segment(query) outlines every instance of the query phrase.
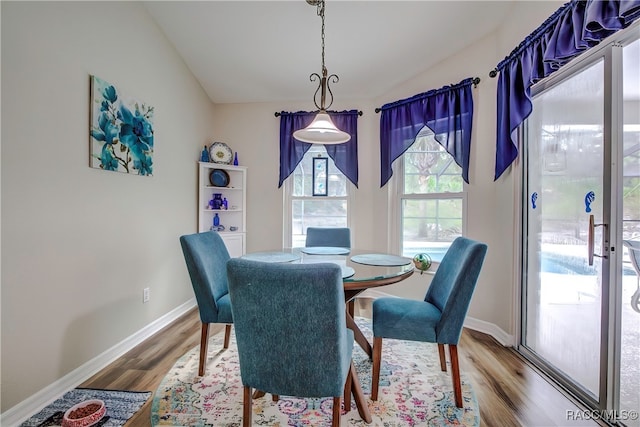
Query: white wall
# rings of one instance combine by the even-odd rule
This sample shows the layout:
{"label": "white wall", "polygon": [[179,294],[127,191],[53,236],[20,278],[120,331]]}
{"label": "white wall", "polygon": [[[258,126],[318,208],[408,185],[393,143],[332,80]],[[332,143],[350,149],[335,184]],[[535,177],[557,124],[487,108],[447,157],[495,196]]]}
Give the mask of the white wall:
{"label": "white wall", "polygon": [[[359,187],[356,191],[352,229],[356,246],[380,250],[387,250],[388,186],[380,189],[379,116],[373,109],[384,104],[472,77],[481,77],[481,83],[474,90],[474,117],[468,203],[468,236],[486,242],[490,247],[469,312],[470,317],[490,326],[500,334],[515,335],[513,306],[517,284],[514,280],[513,251],[514,216],[516,200],[513,193],[514,178],[508,171],[494,183],[496,104],[496,79],[489,78],[488,73],[530,33],[564,3],[560,1],[517,2],[511,17],[499,30],[475,43],[378,98],[371,100],[346,100],[340,97],[339,86],[334,87],[336,102],[332,109],[359,109],[365,113],[359,120]],[[282,234],[282,191],[277,188],[279,160],[279,119],[274,117],[274,111],[313,110],[310,99],[307,103],[275,104],[216,105],[215,136],[240,152],[241,163],[249,168],[248,203],[249,207],[247,245],[249,251],[274,249],[273,242],[280,242]],[[407,281],[375,290],[402,296],[422,299],[430,281],[430,275],[415,275]],[[334,71],[339,74],[340,64],[334,64]],[[245,123],[249,117],[252,125]]]}
{"label": "white wall", "polygon": [[[1,6],[2,32],[2,371],[2,408],[3,412],[192,298],[193,294],[178,241],[179,235],[196,231],[196,162],[202,145],[210,141],[213,131],[213,107],[203,90],[139,2],[2,2]],[[125,93],[155,106],[155,146],[153,178],[89,169],[89,74],[104,78]],[[151,287],[151,302],[142,305],[142,288]]]}

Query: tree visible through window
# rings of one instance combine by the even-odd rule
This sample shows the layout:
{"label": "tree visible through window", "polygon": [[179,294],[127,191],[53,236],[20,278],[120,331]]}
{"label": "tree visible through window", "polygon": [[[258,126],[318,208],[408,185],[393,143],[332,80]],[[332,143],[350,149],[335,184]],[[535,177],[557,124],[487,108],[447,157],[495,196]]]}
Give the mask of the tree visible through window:
{"label": "tree visible through window", "polygon": [[433,134],[426,126],[420,133],[411,147],[403,154],[401,163],[402,177],[398,187],[399,199],[398,204],[400,224],[400,246],[403,256],[411,256],[423,252],[428,254],[435,260],[440,260],[453,240],[463,234],[465,196],[461,169],[454,160],[435,139]]}

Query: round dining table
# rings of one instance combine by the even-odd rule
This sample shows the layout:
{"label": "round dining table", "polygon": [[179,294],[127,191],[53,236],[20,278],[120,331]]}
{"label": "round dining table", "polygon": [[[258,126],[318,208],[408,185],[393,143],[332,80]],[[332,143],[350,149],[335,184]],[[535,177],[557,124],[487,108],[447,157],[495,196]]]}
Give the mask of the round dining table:
{"label": "round dining table", "polygon": [[411,258],[370,250],[335,247],[299,247],[297,248],[287,248],[271,251],[248,253],[242,256],[242,258],[266,262],[277,262],[300,263],[305,264],[327,262],[338,264],[342,268],[345,299],[347,306],[347,326],[354,331],[355,340],[371,359],[372,355],[372,347],[354,320],[354,299],[367,289],[398,283],[406,279],[412,275],[415,268]]}

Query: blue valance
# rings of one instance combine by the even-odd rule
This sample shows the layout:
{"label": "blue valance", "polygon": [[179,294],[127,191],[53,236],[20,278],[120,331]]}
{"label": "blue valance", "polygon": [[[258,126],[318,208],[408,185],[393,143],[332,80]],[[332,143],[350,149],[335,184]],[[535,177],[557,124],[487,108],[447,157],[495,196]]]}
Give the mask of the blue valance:
{"label": "blue valance", "polygon": [[610,35],[628,26],[640,16],[640,0],[610,1],[592,0],[584,1],[574,0],[565,4],[532,33],[506,58],[497,65],[496,69],[500,74],[497,87],[497,128],[495,178],[496,181],[518,156],[518,152],[516,130],[530,114],[532,110],[532,103],[530,97],[530,88],[536,82],[550,75],[572,59],[594,46]]}
{"label": "blue valance", "polygon": [[[307,126],[311,123],[317,112],[308,112],[301,111],[295,112],[280,112],[280,163],[279,188],[281,187],[285,179],[293,172],[312,144],[299,141],[292,136],[294,132]],[[340,144],[330,144],[324,145],[328,155],[333,160],[336,167],[357,187],[358,183],[357,129],[357,122],[360,113],[356,110],[338,112],[328,111],[329,115],[338,129],[350,134],[351,138],[348,142]]]}
{"label": "blue valance", "polygon": [[435,138],[453,157],[456,162],[462,169],[463,179],[468,183],[469,162],[473,113],[473,103],[471,87],[474,82],[474,78],[468,78],[457,84],[419,94],[406,99],[386,104],[381,107],[380,132],[381,178],[381,187],[385,185],[393,174],[392,163],[412,145],[420,131],[426,126],[435,134]]}

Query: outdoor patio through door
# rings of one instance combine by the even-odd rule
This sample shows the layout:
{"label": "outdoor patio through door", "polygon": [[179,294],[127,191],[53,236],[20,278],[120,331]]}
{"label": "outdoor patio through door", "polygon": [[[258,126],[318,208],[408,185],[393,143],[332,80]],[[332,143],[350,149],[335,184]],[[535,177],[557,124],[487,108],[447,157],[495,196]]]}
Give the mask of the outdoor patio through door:
{"label": "outdoor patio through door", "polygon": [[[523,131],[523,247],[521,328],[519,350],[568,390],[596,411],[577,415],[606,418],[626,426],[640,426],[637,412],[640,406],[640,315],[629,303],[636,285],[636,276],[628,261],[628,255],[622,244],[623,239],[640,239],[640,84],[640,41],[632,40],[625,44],[612,44],[588,55],[535,87],[533,93],[533,112],[525,123]],[[568,420],[576,415],[567,413]]]}

